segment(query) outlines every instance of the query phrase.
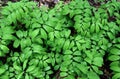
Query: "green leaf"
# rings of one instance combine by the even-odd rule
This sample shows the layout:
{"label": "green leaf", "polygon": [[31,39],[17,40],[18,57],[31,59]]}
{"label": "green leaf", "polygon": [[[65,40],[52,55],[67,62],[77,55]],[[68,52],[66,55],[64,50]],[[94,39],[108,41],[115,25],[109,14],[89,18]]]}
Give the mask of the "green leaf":
{"label": "green leaf", "polygon": [[24,72],[22,72],[18,75],[17,79],[21,79],[22,76]]}
{"label": "green leaf", "polygon": [[54,68],[54,70],[58,70],[59,69],[59,65],[56,65]]}
{"label": "green leaf", "polygon": [[106,9],[108,10],[108,11],[111,17],[113,15],[114,9],[115,8],[111,7]]}
{"label": "green leaf", "polygon": [[92,52],[88,51],[85,51],[85,55],[86,54],[88,58],[92,59],[93,57],[93,56]]}
{"label": "green leaf", "polygon": [[111,66],[110,69],[116,72],[120,72],[120,66]]}
{"label": "green leaf", "polygon": [[75,9],[74,11],[76,15],[78,14],[79,15],[83,13],[83,11],[79,9]]}
{"label": "green leaf", "polygon": [[48,65],[47,68],[46,66],[44,70],[47,71],[51,69],[50,65],[49,67]]}
{"label": "green leaf", "polygon": [[36,67],[37,66],[31,65],[33,66],[29,66],[26,71],[26,72],[30,72],[34,70]]}
{"label": "green leaf", "polygon": [[71,32],[70,30],[65,30],[65,37],[68,38],[70,36]]}
{"label": "green leaf", "polygon": [[74,79],[74,76],[70,75],[68,75],[68,76],[63,79]]}
{"label": "green leaf", "polygon": [[117,73],[113,75],[112,79],[119,79],[120,77],[120,73]]}
{"label": "green leaf", "polygon": [[42,26],[40,24],[35,22],[35,23],[32,24],[32,29],[39,28]]}
{"label": "green leaf", "polygon": [[7,75],[4,75],[0,76],[1,79],[7,79],[11,78]]}
{"label": "green leaf", "polygon": [[78,50],[82,50],[82,47],[80,43],[78,42],[76,42],[76,43]]}
{"label": "green leaf", "polygon": [[16,35],[20,38],[24,37],[23,36],[23,32],[20,30],[19,29],[16,33]]}
{"label": "green leaf", "polygon": [[32,44],[32,42],[35,43],[39,44],[43,44],[43,41],[40,36],[36,36],[38,37],[33,38],[31,42]]}
{"label": "green leaf", "polygon": [[28,74],[26,72],[25,77],[25,79],[30,79]]}
{"label": "green leaf", "polygon": [[34,29],[36,30],[31,30],[29,31],[29,35],[31,38],[35,38],[39,33],[39,29]]}
{"label": "green leaf", "polygon": [[45,25],[43,25],[43,27],[47,32],[48,33],[53,32],[54,29],[52,27]]}
{"label": "green leaf", "polygon": [[72,54],[75,55],[81,55],[81,52],[80,51],[76,51]]}
{"label": "green leaf", "polygon": [[[42,15],[42,19],[45,21],[47,21],[48,17],[48,15],[49,14],[45,13]],[[51,19],[52,19],[52,18],[51,17]]]}
{"label": "green leaf", "polygon": [[110,48],[110,53],[116,55],[120,55],[120,49],[116,48],[112,48],[111,50]]}
{"label": "green leaf", "polygon": [[63,60],[69,60],[74,56],[70,55],[64,55],[63,58]]}
{"label": "green leaf", "polygon": [[116,55],[111,55],[107,58],[111,61],[115,61],[120,59],[120,56]]}
{"label": "green leaf", "polygon": [[54,32],[50,32],[49,35],[50,40],[53,41],[54,39]]}
{"label": "green leaf", "polygon": [[67,39],[64,44],[63,49],[63,50],[67,50],[68,49],[70,44],[70,40],[68,39]]}
{"label": "green leaf", "polygon": [[27,42],[26,39],[21,39],[20,44],[20,45],[22,49],[26,47],[27,46]]}
{"label": "green leaf", "polygon": [[87,63],[92,64],[92,59],[91,59],[87,57],[84,59]]}
{"label": "green leaf", "polygon": [[84,73],[85,74],[87,74],[88,69],[87,66],[86,66],[83,64],[80,64],[76,65],[78,69]]}
{"label": "green leaf", "polygon": [[2,39],[7,40],[14,40],[14,36],[9,34],[4,34],[2,38]]}
{"label": "green leaf", "polygon": [[54,71],[51,70],[47,71],[47,74],[52,74],[53,72]]}
{"label": "green leaf", "polygon": [[43,39],[47,39],[47,34],[45,30],[41,28],[40,33],[41,31],[41,36]]}
{"label": "green leaf", "polygon": [[[71,64],[72,62],[72,60],[66,60],[68,61],[63,61],[62,64],[63,66],[67,66]],[[65,59],[64,58],[64,60],[65,60]]]}
{"label": "green leaf", "polygon": [[94,72],[93,71],[89,71],[87,74],[88,78],[91,79],[100,79],[98,75]]}
{"label": "green leaf", "polygon": [[75,44],[74,40],[73,42],[72,40],[69,46],[69,49],[73,48]]}
{"label": "green leaf", "polygon": [[81,62],[82,58],[80,57],[73,57],[73,60],[79,62]]}
{"label": "green leaf", "polygon": [[59,31],[54,31],[54,34],[56,38],[60,38],[60,34]]}
{"label": "green leaf", "polygon": [[13,47],[16,48],[20,45],[20,40],[16,39],[13,44]]}
{"label": "green leaf", "polygon": [[109,65],[112,66],[119,66],[119,61],[114,61]]}
{"label": "green leaf", "polygon": [[93,23],[90,28],[90,32],[94,33],[95,29],[95,24]]}
{"label": "green leaf", "polygon": [[[24,40],[26,40],[26,44],[27,46],[31,46],[32,43],[30,38],[29,37]],[[39,40],[40,40],[40,39],[39,38]]]}
{"label": "green leaf", "polygon": [[1,66],[0,71],[0,75],[4,73],[6,71],[4,67],[3,69]]}
{"label": "green leaf", "polygon": [[2,30],[0,31],[3,31],[3,35],[6,34],[10,34],[14,33],[14,31],[12,27],[13,26],[8,26],[0,29]]}
{"label": "green leaf", "polygon": [[114,39],[115,37],[111,32],[107,32],[107,36],[108,35],[110,39]]}
{"label": "green leaf", "polygon": [[28,48],[24,48],[23,51],[25,58],[28,59],[32,54],[32,50],[29,50],[32,48],[26,47]]}
{"label": "green leaf", "polygon": [[26,67],[28,62],[28,60],[25,60],[23,64],[23,71]]}
{"label": "green leaf", "polygon": [[97,34],[100,30],[100,28],[97,24],[96,26],[96,32]]}
{"label": "green leaf", "polygon": [[115,44],[114,46],[120,49],[120,44]]}
{"label": "green leaf", "polygon": [[8,47],[4,45],[0,45],[0,49],[5,53],[8,53],[9,52],[9,48]]}
{"label": "green leaf", "polygon": [[78,21],[82,19],[84,17],[80,15],[76,15],[74,18],[75,21]]}
{"label": "green leaf", "polygon": [[32,46],[32,49],[34,53],[41,53],[39,54],[43,53],[44,49],[45,48],[41,47],[41,45],[34,44],[30,45]]}
{"label": "green leaf", "polygon": [[101,67],[103,63],[103,58],[101,57],[95,57],[93,60],[93,64],[97,66]]}
{"label": "green leaf", "polygon": [[103,72],[99,70],[100,69],[96,66],[92,66],[93,71],[94,71],[99,74],[103,74]]}
{"label": "green leaf", "polygon": [[17,62],[14,62],[13,64],[13,68],[18,71],[21,71],[22,70],[21,66],[18,66]]}
{"label": "green leaf", "polygon": [[63,8],[62,13],[63,15],[67,15],[70,11],[70,10],[68,6],[69,5],[65,5]]}
{"label": "green leaf", "polygon": [[64,77],[68,75],[69,74],[65,72],[61,72],[60,75],[62,77]]}
{"label": "green leaf", "polygon": [[67,50],[63,53],[66,54],[72,54],[73,52],[71,50]]}
{"label": "green leaf", "polygon": [[65,66],[61,66],[60,69],[62,71],[68,71],[68,68]]}
{"label": "green leaf", "polygon": [[20,15],[19,10],[17,10],[15,14],[16,14],[16,18],[19,22],[21,18],[21,13]]}

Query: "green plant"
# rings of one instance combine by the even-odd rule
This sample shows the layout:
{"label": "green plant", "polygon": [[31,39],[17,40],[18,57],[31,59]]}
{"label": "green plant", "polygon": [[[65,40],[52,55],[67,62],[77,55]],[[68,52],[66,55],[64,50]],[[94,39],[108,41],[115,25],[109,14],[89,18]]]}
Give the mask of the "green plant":
{"label": "green plant", "polygon": [[[0,65],[0,78],[3,79],[55,79],[59,78],[68,79],[100,79],[100,75],[103,75],[104,73],[100,68],[105,64],[103,57],[108,54],[108,60],[112,61],[110,65],[110,69],[112,70],[114,75],[112,79],[118,79],[120,75],[119,68],[120,61],[119,46],[119,36],[120,28],[119,26],[120,22],[120,18],[119,13],[120,9],[119,7],[120,3],[115,1],[106,3],[102,5],[98,8],[91,6],[87,0],[76,0],[64,5],[61,2],[52,9],[49,9],[44,6],[40,8],[36,6],[36,3],[32,2],[24,2],[8,3],[8,6],[3,7],[1,13],[2,15],[0,21],[0,60],[1,58]],[[81,3],[81,5],[78,4]]]}

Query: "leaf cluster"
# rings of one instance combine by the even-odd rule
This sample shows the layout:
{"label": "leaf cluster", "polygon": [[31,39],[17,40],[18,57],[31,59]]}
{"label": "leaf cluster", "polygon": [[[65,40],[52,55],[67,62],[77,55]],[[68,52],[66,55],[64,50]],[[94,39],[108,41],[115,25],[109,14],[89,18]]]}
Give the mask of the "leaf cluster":
{"label": "leaf cluster", "polygon": [[43,7],[38,8],[34,2],[24,2],[8,3],[8,6],[3,7],[1,13],[2,15],[0,21],[0,67],[0,78],[3,79],[55,79],[59,76],[60,78],[67,79],[81,79],[100,79],[100,75],[103,75],[104,73],[100,68],[105,64],[103,57],[108,54],[107,60],[111,61],[110,68],[113,72],[113,76],[112,79],[116,79],[120,78],[120,40],[119,36],[120,28],[120,16],[119,14],[120,10],[120,6],[119,8],[120,3],[114,0],[102,5],[98,8],[91,6],[87,0],[76,0],[64,5],[60,1],[53,9],[49,9],[43,6]]}

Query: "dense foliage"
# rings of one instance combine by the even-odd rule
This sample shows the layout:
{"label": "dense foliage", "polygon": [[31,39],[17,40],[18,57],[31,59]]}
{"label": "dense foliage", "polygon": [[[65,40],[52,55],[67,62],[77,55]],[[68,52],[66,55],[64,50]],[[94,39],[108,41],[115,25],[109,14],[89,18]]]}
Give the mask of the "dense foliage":
{"label": "dense foliage", "polygon": [[[109,2],[109,0],[106,4],[102,4],[98,7],[91,6],[87,0],[75,0],[63,5],[61,1],[52,9],[49,9],[43,6],[41,7],[35,6],[38,5],[34,2],[24,2],[8,3],[8,6],[3,7],[1,12],[0,27],[0,79],[59,79],[57,78],[64,79],[100,79],[100,75],[102,75],[105,73],[100,68],[105,64],[104,59],[111,62],[109,66],[112,72],[112,79],[120,79],[120,34],[119,36],[120,30],[120,6],[119,8],[120,3],[115,0]],[[103,58],[107,55],[106,59]]]}

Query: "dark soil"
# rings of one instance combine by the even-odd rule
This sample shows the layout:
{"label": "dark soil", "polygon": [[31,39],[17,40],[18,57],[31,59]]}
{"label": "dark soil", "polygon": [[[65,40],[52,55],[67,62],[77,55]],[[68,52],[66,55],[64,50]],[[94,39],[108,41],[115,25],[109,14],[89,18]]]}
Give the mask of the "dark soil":
{"label": "dark soil", "polygon": [[103,75],[100,76],[101,79],[111,79],[112,77],[112,71],[108,68],[111,68],[109,66],[111,62],[107,60],[108,55],[107,54],[103,57],[104,61],[104,65],[99,69],[103,71]]}

